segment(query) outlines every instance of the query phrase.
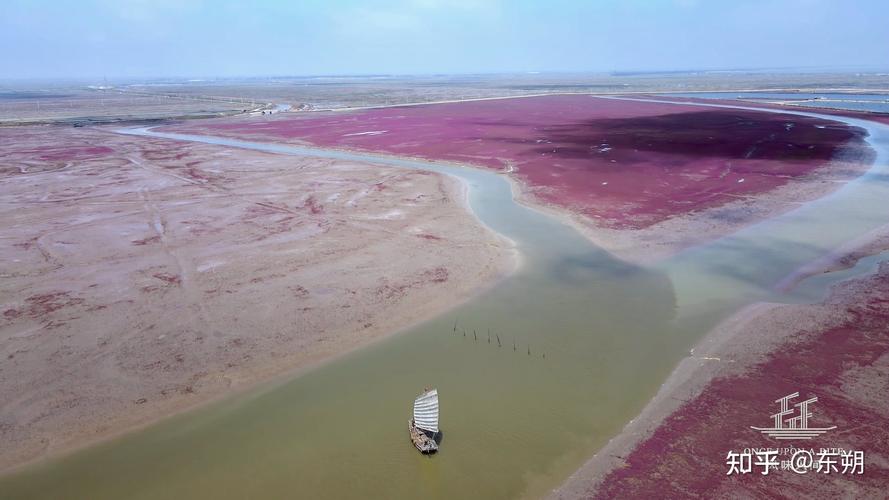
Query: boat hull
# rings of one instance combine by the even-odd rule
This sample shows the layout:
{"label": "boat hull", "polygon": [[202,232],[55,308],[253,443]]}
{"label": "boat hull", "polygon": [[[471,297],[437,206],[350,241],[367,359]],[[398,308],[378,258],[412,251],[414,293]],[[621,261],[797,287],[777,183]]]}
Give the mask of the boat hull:
{"label": "boat hull", "polygon": [[415,447],[423,454],[435,454],[438,450],[438,446],[435,440],[424,431],[416,427],[414,421],[410,419],[409,426],[410,438]]}

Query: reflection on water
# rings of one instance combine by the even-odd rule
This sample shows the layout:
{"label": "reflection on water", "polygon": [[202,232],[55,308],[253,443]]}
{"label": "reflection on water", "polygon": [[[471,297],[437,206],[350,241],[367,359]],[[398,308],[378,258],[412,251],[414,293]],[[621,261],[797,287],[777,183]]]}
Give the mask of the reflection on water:
{"label": "reflection on water", "polygon": [[[494,289],[451,312],[394,337],[351,354],[289,382],[165,421],[144,431],[34,468],[0,481],[0,491],[15,498],[247,498],[507,498],[543,495],[637,414],[689,347],[720,319],[744,303],[759,298],[776,299],[769,288],[784,275],[835,244],[889,218],[879,210],[878,197],[886,195],[885,182],[861,179],[822,201],[771,222],[760,224],[710,245],[689,251],[651,270],[629,265],[594,247],[572,229],[513,202],[509,185],[498,173],[365,155],[218,139],[175,136],[179,138],[293,154],[305,154],[436,170],[461,177],[470,185],[470,204],[485,224],[516,241],[524,257],[521,269]],[[428,459],[411,446],[406,428],[414,395],[426,385],[440,389],[442,430],[448,435],[438,455]],[[821,279],[780,300],[807,300],[817,297],[831,280]]]}

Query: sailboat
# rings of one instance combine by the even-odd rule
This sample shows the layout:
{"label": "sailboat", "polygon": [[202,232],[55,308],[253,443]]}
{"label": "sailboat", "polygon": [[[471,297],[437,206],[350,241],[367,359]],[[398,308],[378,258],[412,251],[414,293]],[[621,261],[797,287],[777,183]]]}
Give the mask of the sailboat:
{"label": "sailboat", "polygon": [[438,451],[438,445],[435,439],[439,432],[439,402],[437,390],[428,388],[414,400],[413,417],[409,423],[409,428],[411,440],[416,448],[423,454],[430,454]]}

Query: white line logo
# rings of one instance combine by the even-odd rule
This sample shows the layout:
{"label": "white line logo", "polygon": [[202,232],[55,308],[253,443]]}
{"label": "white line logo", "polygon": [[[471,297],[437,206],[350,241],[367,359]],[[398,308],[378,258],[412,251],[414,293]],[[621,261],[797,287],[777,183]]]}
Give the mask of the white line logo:
{"label": "white line logo", "polygon": [[825,433],[836,428],[835,426],[820,428],[808,428],[808,421],[813,416],[808,407],[818,401],[817,396],[792,405],[798,408],[798,412],[791,407],[791,400],[799,397],[799,392],[794,392],[775,401],[780,406],[780,411],[772,415],[774,426],[770,428],[764,428],[751,426],[751,428],[778,440],[807,440]]}

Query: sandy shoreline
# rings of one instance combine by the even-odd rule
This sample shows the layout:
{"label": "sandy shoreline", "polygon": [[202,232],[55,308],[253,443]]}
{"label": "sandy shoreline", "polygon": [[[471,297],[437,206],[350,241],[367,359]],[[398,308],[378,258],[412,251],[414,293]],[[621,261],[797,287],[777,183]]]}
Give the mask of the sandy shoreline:
{"label": "sandy shoreline", "polygon": [[824,256],[801,267],[781,280],[775,287],[777,290],[786,291],[790,290],[803,280],[809,277],[821,274],[839,271],[854,267],[860,259],[882,253],[889,250],[889,225],[878,228],[856,239],[845,244]]}
{"label": "sandy shoreline", "polygon": [[[468,207],[465,183],[443,175],[356,163],[275,155],[213,146],[120,136],[90,129],[32,127],[2,130],[8,136],[3,164],[6,250],[3,257],[0,330],[0,437],[4,443],[0,466],[4,472],[117,436],[177,413],[292,376],[437,315],[477,295],[514,270],[518,260],[514,245],[482,225]],[[80,154],[72,158],[34,156],[51,136],[61,155]]]}

